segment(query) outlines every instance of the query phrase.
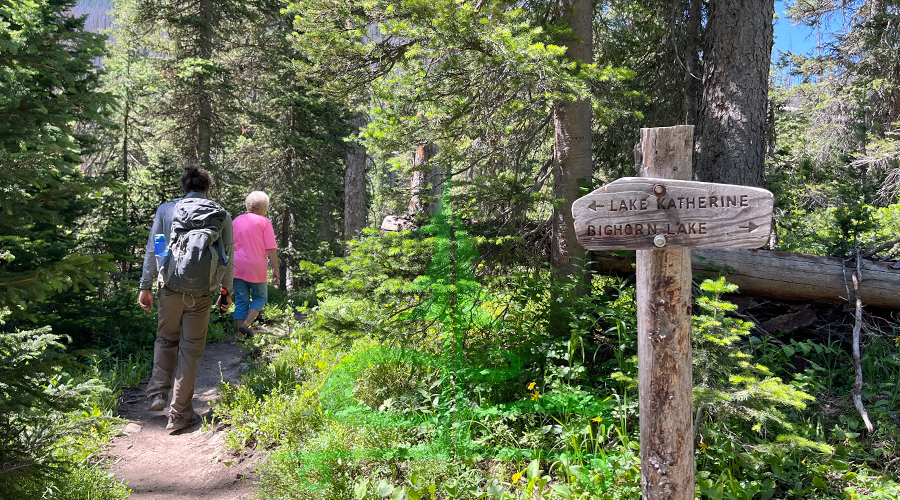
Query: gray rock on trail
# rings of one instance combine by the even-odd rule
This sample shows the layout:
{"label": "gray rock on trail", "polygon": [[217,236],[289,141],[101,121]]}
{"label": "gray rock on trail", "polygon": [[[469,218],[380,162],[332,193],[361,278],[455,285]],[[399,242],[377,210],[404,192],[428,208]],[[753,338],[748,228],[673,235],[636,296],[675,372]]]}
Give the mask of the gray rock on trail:
{"label": "gray rock on trail", "polygon": [[138,433],[142,431],[142,426],[133,422],[131,422],[123,427],[122,432],[126,435],[130,435]]}

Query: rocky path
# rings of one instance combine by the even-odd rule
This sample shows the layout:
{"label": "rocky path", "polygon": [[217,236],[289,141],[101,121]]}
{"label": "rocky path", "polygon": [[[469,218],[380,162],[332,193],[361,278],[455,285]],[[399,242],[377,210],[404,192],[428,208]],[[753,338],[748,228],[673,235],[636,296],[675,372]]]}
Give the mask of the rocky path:
{"label": "rocky path", "polygon": [[182,500],[191,499],[214,500],[250,500],[254,494],[252,467],[256,458],[252,456],[233,457],[224,448],[224,431],[214,416],[215,402],[220,396],[217,386],[221,381],[236,383],[239,377],[242,353],[238,344],[226,343],[208,344],[200,365],[193,402],[196,412],[202,416],[207,425],[190,428],[175,434],[166,431],[167,413],[147,411],[148,402],[143,392],[145,382],[138,387],[124,391],[119,415],[130,422],[123,429],[125,435],[114,439],[107,452],[112,461],[111,472],[118,481],[127,485],[132,491],[131,500]]}

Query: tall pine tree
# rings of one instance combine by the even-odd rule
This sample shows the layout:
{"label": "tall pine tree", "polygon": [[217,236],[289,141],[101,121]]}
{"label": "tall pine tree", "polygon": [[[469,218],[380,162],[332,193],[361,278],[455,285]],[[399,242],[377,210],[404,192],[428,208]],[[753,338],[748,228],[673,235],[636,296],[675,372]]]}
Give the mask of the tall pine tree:
{"label": "tall pine tree", "polygon": [[80,218],[89,212],[91,186],[80,173],[81,154],[91,147],[92,138],[78,131],[94,129],[88,125],[102,120],[110,97],[97,91],[99,75],[92,62],[103,54],[103,37],[84,31],[84,20],[66,15],[74,0],[44,0],[33,2],[13,2],[0,0],[0,137],[0,260],[0,309],[22,310],[27,303],[44,300],[50,293],[83,284],[100,269],[103,258],[73,253],[77,244],[75,235]]}

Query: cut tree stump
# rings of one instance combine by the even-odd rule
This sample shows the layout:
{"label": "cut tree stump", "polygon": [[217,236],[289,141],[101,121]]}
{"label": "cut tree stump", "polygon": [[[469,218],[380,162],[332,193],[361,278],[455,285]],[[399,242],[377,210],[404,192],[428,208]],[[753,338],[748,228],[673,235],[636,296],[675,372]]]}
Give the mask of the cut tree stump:
{"label": "cut tree stump", "polygon": [[[740,293],[762,296],[786,301],[847,303],[848,287],[852,288],[851,274],[855,266],[855,260],[848,260],[846,264],[842,258],[825,257],[796,253],[765,250],[693,250],[691,260],[693,273],[703,278],[717,276],[717,270],[728,270],[727,280],[737,285]],[[863,261],[861,265],[862,280],[859,285],[863,306],[900,310],[900,270],[892,268],[892,262]],[[619,274],[634,274],[634,259],[600,253],[592,257],[600,273]]]}

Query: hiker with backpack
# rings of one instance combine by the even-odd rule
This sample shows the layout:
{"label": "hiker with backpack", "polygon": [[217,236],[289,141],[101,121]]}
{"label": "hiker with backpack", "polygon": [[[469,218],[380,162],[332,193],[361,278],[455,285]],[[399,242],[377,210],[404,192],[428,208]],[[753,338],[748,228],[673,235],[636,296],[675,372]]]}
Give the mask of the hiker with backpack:
{"label": "hiker with backpack", "polygon": [[146,389],[152,411],[161,411],[170,405],[167,429],[174,432],[199,424],[200,418],[194,412],[192,404],[196,374],[205,346],[211,306],[223,290],[226,298],[221,307],[229,307],[233,297],[233,232],[231,215],[217,203],[206,198],[214,182],[206,170],[195,167],[186,167],[181,180],[185,198],[162,204],[157,210],[148,241],[140,285],[139,304],[147,313],[152,309],[154,300],[151,289],[155,280],[158,287],[158,328],[154,348],[154,359],[151,377]]}
{"label": "hiker with backpack", "polygon": [[251,325],[267,302],[268,280],[267,264],[271,263],[273,270],[272,285],[277,286],[280,272],[275,236],[271,221],[265,217],[269,204],[269,198],[263,191],[254,191],[249,194],[244,202],[248,213],[238,216],[234,221],[235,258],[234,265],[235,308],[234,317],[238,331],[247,336],[252,334]]}

